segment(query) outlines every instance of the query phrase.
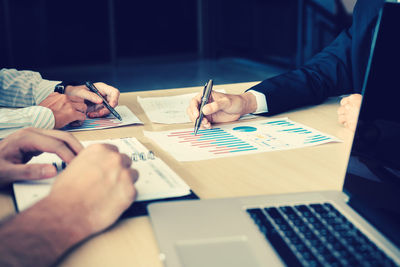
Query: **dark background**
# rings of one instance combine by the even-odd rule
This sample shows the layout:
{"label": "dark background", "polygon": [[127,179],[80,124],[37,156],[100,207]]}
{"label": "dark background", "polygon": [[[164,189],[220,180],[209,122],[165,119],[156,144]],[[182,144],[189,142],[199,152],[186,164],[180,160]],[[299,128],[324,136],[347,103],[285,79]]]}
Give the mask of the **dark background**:
{"label": "dark background", "polygon": [[[325,0],[321,1],[303,0],[173,0],[166,1],[156,0],[145,1],[105,0],[0,0],[0,67],[39,70],[45,78],[58,80],[91,78],[127,87],[137,87],[132,81],[124,82],[127,78],[134,76],[140,88],[145,89],[201,85],[210,75],[221,82],[231,82],[259,80],[299,65],[326,45],[345,27],[349,25],[350,15],[339,0]],[[158,79],[159,83],[146,87],[150,79]],[[171,83],[165,84],[160,81],[170,79]],[[152,77],[144,77],[146,73]]]}

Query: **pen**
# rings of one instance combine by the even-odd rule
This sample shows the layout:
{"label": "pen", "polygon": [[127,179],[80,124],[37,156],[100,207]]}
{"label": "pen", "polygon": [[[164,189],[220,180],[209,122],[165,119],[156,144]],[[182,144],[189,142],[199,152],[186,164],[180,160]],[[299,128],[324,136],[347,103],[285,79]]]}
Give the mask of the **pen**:
{"label": "pen", "polygon": [[199,129],[204,115],[202,110],[205,104],[206,105],[208,103],[211,92],[212,91],[213,83],[212,79],[210,79],[205,85],[203,91],[203,93],[201,101],[200,112],[199,116],[196,120],[195,124],[194,133],[196,135]]}
{"label": "pen", "polygon": [[106,99],[102,96],[96,87],[91,82],[87,81],[86,81],[85,85],[89,88],[89,90],[97,94],[103,101],[103,103],[108,110],[117,118],[121,121],[122,121],[122,117],[120,115],[114,108],[110,106]]}

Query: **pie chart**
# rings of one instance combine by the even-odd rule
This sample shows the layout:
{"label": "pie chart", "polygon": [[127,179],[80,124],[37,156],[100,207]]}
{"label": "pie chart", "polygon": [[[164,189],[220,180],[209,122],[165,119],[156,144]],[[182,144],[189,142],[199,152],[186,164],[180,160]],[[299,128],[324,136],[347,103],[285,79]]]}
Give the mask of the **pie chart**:
{"label": "pie chart", "polygon": [[241,126],[233,128],[234,131],[245,132],[252,132],[257,131],[257,128],[256,127],[244,126]]}

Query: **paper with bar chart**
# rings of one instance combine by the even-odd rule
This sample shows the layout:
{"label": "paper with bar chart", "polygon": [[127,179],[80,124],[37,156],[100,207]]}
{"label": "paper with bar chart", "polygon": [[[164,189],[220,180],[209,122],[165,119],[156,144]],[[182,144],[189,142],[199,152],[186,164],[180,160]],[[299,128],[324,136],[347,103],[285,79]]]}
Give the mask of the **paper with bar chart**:
{"label": "paper with bar chart", "polygon": [[135,124],[143,124],[131,110],[126,106],[117,106],[115,109],[120,115],[122,117],[122,121],[120,121],[115,117],[111,114],[106,117],[102,118],[87,118],[81,126],[75,126],[67,125],[60,130],[71,131],[82,131],[102,129],[117,127]]}
{"label": "paper with bar chart", "polygon": [[193,132],[193,128],[180,130],[157,132],[144,132],[145,136],[149,137],[154,141],[163,149],[169,152],[179,161],[191,161],[202,160],[255,153],[298,148],[323,144],[331,142],[341,142],[339,138],[325,134],[314,129],[292,121],[287,118],[261,120],[253,122],[234,123],[207,130],[199,130],[198,134],[195,136]]}

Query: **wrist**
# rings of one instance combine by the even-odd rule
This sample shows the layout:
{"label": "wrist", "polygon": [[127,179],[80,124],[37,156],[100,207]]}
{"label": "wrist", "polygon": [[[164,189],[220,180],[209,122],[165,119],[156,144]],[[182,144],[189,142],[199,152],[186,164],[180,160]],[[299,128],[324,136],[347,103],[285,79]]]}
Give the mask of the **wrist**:
{"label": "wrist", "polygon": [[246,92],[240,95],[242,99],[243,103],[243,107],[242,111],[243,111],[241,115],[249,114],[250,113],[254,113],[257,109],[257,104],[256,97],[250,92]]}
{"label": "wrist", "polygon": [[62,94],[68,94],[67,90],[68,91],[70,91],[73,87],[82,84],[74,81],[63,81],[55,86],[54,92],[56,92]]}
{"label": "wrist", "polygon": [[43,207],[38,207],[39,210],[46,210],[46,214],[49,222],[55,222],[58,224],[55,227],[60,235],[66,238],[62,240],[68,240],[71,246],[82,241],[94,233],[93,228],[88,219],[87,221],[86,211],[84,211],[82,206],[77,203],[66,203],[62,197],[58,197],[51,194],[38,203]]}

